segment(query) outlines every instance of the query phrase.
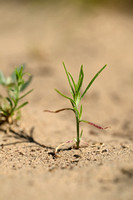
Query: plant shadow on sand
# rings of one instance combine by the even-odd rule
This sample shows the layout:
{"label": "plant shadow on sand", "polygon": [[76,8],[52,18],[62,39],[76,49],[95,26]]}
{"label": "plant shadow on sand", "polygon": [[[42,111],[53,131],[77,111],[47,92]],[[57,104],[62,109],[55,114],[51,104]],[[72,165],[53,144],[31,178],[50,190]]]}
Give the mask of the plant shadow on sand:
{"label": "plant shadow on sand", "polygon": [[6,129],[0,128],[0,131],[5,133],[6,137],[7,138],[14,138],[18,140],[20,141],[11,142],[13,143],[0,144],[1,147],[7,146],[14,145],[22,143],[32,143],[37,145],[43,148],[51,150],[54,150],[54,148],[49,146],[46,146],[36,141],[33,136],[34,135],[34,131],[35,129],[33,126],[30,130],[30,132],[28,135],[24,130],[20,131],[17,131],[12,128],[9,128],[9,133],[10,133],[12,134],[7,134],[6,131],[7,133]]}
{"label": "plant shadow on sand", "polygon": [[[47,155],[51,155],[53,159],[57,158],[58,157],[55,153],[55,148],[53,147],[47,146],[43,144],[42,144],[34,139],[34,134],[35,128],[33,127],[32,126],[30,130],[28,135],[28,133],[25,133],[27,132],[23,130],[19,131],[21,130],[15,130],[15,128],[10,127],[8,131],[7,130],[6,128],[0,128],[0,131],[4,133],[4,137],[7,139],[12,138],[18,140],[14,142],[4,143],[6,144],[1,143],[0,146],[0,147],[4,148],[6,146],[14,145],[18,144],[27,143],[31,143],[36,145],[40,147],[46,149],[51,151],[47,153],[49,154]],[[58,152],[63,151],[69,151],[73,148],[71,147],[67,147],[69,148],[60,148]]]}

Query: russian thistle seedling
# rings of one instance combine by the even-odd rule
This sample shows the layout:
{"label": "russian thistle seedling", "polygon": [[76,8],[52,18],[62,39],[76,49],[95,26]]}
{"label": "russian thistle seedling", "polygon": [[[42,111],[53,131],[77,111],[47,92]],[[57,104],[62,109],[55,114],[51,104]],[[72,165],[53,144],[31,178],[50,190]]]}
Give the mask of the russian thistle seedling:
{"label": "russian thistle seedling", "polygon": [[0,84],[6,89],[7,93],[7,97],[3,97],[1,98],[0,107],[0,122],[6,122],[10,123],[13,121],[13,117],[15,114],[15,120],[19,119],[20,117],[20,112],[21,108],[28,104],[28,101],[26,101],[21,104],[20,105],[20,101],[34,89],[30,90],[21,96],[20,95],[21,92],[26,89],[26,88],[29,84],[31,82],[32,76],[29,76],[28,80],[26,81],[25,82],[24,77],[26,74],[29,75],[31,74],[25,73],[23,72],[24,68],[23,64],[22,66],[15,69],[15,70],[10,77],[6,79],[2,72],[0,72]]}
{"label": "russian thistle seedling", "polygon": [[[65,108],[58,110],[55,111],[45,110],[45,112],[49,112],[56,113],[66,110],[72,110],[74,112],[76,120],[76,123],[77,137],[74,139],[76,143],[76,148],[78,149],[80,146],[80,142],[82,137],[83,131],[82,129],[80,132],[80,128],[79,126],[81,122],[87,123],[96,127],[97,128],[101,129],[105,129],[108,127],[102,128],[102,127],[97,125],[93,123],[82,119],[82,103],[80,106],[80,102],[85,95],[88,90],[92,84],[98,76],[104,69],[106,66],[106,65],[99,70],[89,83],[83,93],[81,93],[82,83],[83,85],[84,74],[83,69],[83,65],[81,65],[78,81],[79,82],[75,83],[73,76],[68,72],[66,68],[64,62],[63,64],[68,81],[70,86],[70,90],[72,97],[69,97],[63,94],[59,91],[56,89],[55,89],[57,93],[58,93],[62,96],[67,99],[71,102],[72,108]],[[57,152],[58,148],[58,146],[56,149]],[[65,144],[64,142],[63,144]]]}

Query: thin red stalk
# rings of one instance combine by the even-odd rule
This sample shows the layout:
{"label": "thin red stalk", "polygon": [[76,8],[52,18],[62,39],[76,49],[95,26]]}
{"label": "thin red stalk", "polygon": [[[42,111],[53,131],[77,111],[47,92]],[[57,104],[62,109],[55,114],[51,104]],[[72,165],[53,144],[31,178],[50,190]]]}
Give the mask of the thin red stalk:
{"label": "thin red stalk", "polygon": [[60,109],[55,111],[48,110],[44,110],[44,112],[56,113],[67,110],[70,110],[75,111],[71,108],[62,108],[64,109]]}
{"label": "thin red stalk", "polygon": [[97,125],[94,123],[88,121],[82,120],[79,122],[84,122],[89,124],[99,129],[106,129],[110,127],[102,127],[98,125]]}

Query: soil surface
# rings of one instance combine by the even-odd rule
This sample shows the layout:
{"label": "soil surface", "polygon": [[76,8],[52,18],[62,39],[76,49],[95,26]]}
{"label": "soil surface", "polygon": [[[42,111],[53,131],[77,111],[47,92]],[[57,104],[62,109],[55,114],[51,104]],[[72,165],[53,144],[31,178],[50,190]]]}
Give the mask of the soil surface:
{"label": "soil surface", "polygon": [[[1,190],[0,195],[0,200],[12,200],[57,199],[72,200],[70,199],[99,200],[132,200],[133,196],[133,53],[133,15],[108,8],[89,9],[61,4],[57,4],[52,6],[46,5],[40,5],[8,3],[0,3],[0,46],[0,61],[1,69],[8,77],[15,67],[21,64],[26,64],[26,71],[30,72],[33,76],[33,80],[29,88],[34,88],[34,90],[27,98],[30,104],[22,110],[22,120],[15,125],[10,126],[6,124],[0,126],[0,186]],[[54,149],[60,144],[66,141],[71,140],[76,136],[75,118],[71,111],[66,111],[56,114],[46,113],[42,111],[46,109],[54,110],[71,106],[69,101],[57,94],[53,89],[56,88],[67,95],[71,95],[64,70],[61,62],[64,61],[68,70],[72,73],[75,79],[77,78],[81,64],[83,64],[85,77],[83,87],[84,89],[89,81],[94,75],[104,64],[108,64],[108,66],[97,79],[86,95],[82,102],[83,106],[83,119],[93,122],[104,127],[108,126],[109,128],[103,131],[95,128],[86,124],[82,124],[83,132],[83,140],[89,144],[87,146],[82,142],[80,150],[73,149],[73,142],[62,146],[58,153],[57,157],[54,156]]]}

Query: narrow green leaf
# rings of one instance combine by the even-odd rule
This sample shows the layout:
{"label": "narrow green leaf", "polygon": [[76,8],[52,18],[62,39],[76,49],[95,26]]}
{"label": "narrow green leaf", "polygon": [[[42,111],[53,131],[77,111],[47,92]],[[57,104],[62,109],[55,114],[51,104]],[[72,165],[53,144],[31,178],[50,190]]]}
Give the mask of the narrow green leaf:
{"label": "narrow green leaf", "polygon": [[66,96],[56,89],[54,90],[62,96],[70,100],[72,104],[73,103],[75,106],[75,102],[74,102],[72,98],[71,100],[71,98]]}
{"label": "narrow green leaf", "polygon": [[[21,86],[26,82],[24,80],[20,78],[18,82],[18,85],[21,89]],[[19,90],[20,90],[20,89],[19,88]]]}
{"label": "narrow green leaf", "polygon": [[[15,82],[16,82],[16,69],[11,75],[12,81]],[[24,71],[25,65],[22,65],[16,68],[18,73],[19,73],[21,69],[22,67]]]}
{"label": "narrow green leaf", "polygon": [[1,110],[3,115],[8,116],[8,112],[1,107],[0,106],[0,110]]}
{"label": "narrow green leaf", "polygon": [[12,88],[11,86],[8,90],[12,92],[15,92],[15,87]]}
{"label": "narrow green leaf", "polygon": [[15,71],[16,79],[18,82],[19,78],[19,73],[17,69]]}
{"label": "narrow green leaf", "polygon": [[16,99],[12,97],[11,99],[15,106],[17,104],[17,100]]}
{"label": "narrow green leaf", "polygon": [[32,79],[32,76],[30,76],[28,80],[26,82],[25,81],[21,87],[20,91],[23,92],[21,91],[25,90],[30,83]]}
{"label": "narrow green leaf", "polygon": [[26,102],[20,105],[20,106],[15,109],[16,110],[18,110],[28,104],[28,102]]}
{"label": "narrow green leaf", "polygon": [[33,91],[33,89],[32,89],[26,93],[19,98],[19,100],[23,98]]}
{"label": "narrow green leaf", "polygon": [[74,109],[77,113],[79,117],[79,112],[77,108],[75,106]]}
{"label": "narrow green leaf", "polygon": [[69,84],[73,93],[74,94],[75,94],[74,90],[69,77],[67,70],[63,61],[63,65],[68,79]]}
{"label": "narrow green leaf", "polygon": [[26,75],[31,76],[31,74],[27,72],[25,72],[24,71],[23,76]]}
{"label": "narrow green leaf", "polygon": [[96,75],[95,75],[86,88],[81,97],[82,99],[83,97],[86,93],[87,91],[95,80],[98,76],[103,70],[107,65],[104,65],[104,67],[100,69]]}
{"label": "narrow green leaf", "polygon": [[11,108],[13,107],[13,104],[10,98],[8,97],[6,97],[6,98],[9,103]]}
{"label": "narrow green leaf", "polygon": [[84,120],[80,120],[80,122],[83,122],[93,126],[99,129],[106,129],[110,127],[102,127],[98,125],[97,125],[94,123]]}
{"label": "narrow green leaf", "polygon": [[21,67],[16,68],[15,73],[16,71],[16,76],[17,80],[21,81],[23,74],[23,65],[19,66]]}
{"label": "narrow green leaf", "polygon": [[23,70],[23,66],[21,66],[19,73],[19,77],[22,78]]}
{"label": "narrow green leaf", "polygon": [[71,74],[68,72],[68,74],[70,77],[74,86],[76,92],[76,85],[74,80]]}
{"label": "narrow green leaf", "polygon": [[79,92],[82,85],[84,76],[83,69],[83,65],[81,65],[81,69],[80,70],[78,82],[77,87],[77,94]]}
{"label": "narrow green leaf", "polygon": [[83,130],[82,128],[80,135],[80,142],[83,134]]}
{"label": "narrow green leaf", "polygon": [[80,107],[79,119],[81,119],[82,113],[82,104]]}

